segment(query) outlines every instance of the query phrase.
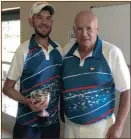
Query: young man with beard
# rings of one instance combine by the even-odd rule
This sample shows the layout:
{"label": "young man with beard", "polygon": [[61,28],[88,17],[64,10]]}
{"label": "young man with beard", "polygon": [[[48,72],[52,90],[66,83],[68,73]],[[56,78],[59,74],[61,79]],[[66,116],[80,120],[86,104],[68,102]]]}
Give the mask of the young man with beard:
{"label": "young man with beard", "polygon": [[[32,35],[30,40],[23,43],[17,50],[14,57],[6,80],[4,86],[3,90],[4,94],[17,101],[18,101],[18,110],[17,114],[16,121],[13,132],[13,138],[59,138],[60,131],[60,127],[58,115],[58,106],[60,86],[60,72],[62,61],[62,50],[60,46],[56,43],[51,40],[49,36],[51,32],[53,22],[52,17],[54,13],[54,7],[46,2],[37,2],[33,4],[30,13],[29,24],[34,28],[35,34]],[[37,103],[32,103],[30,96],[30,93],[35,90],[43,88],[52,85],[51,99],[47,107],[47,101],[41,101]],[[49,117],[39,117],[39,112],[45,109],[49,113]],[[20,91],[15,90],[14,87],[16,83],[20,78]]]}

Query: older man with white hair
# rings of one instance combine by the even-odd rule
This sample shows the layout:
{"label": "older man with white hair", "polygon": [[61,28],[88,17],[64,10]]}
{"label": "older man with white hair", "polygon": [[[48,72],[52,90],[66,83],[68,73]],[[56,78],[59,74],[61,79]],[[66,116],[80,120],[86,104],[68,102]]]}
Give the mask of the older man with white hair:
{"label": "older man with white hair", "polygon": [[[74,32],[76,36],[76,43],[72,44],[68,44],[64,47],[66,54],[63,61],[62,74],[64,89],[62,96],[64,104],[65,122],[65,138],[120,138],[126,118],[129,111],[130,105],[130,91],[129,93],[130,85],[130,74],[122,53],[120,49],[114,45],[105,41],[100,39],[98,35],[98,21],[96,16],[90,11],[81,11],[76,15],[75,19]],[[116,94],[116,90],[121,93],[120,98],[120,103],[119,108],[116,119],[114,114]],[[62,120],[63,118],[61,114]]]}

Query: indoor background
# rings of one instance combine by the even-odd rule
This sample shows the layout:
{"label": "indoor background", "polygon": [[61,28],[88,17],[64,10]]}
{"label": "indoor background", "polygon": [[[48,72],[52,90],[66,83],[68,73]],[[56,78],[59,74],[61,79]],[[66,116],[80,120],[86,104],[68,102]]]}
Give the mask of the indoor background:
{"label": "indoor background", "polygon": [[[53,16],[54,21],[51,36],[52,39],[57,42],[63,47],[67,42],[68,44],[68,31],[72,30],[73,22],[75,16],[79,11],[84,10],[90,9],[92,5],[93,6],[100,7],[114,5],[121,5],[130,3],[128,2],[85,2],[87,1],[81,2],[76,2],[70,1],[66,2],[58,1],[53,1],[48,3],[52,4],[55,7],[56,11],[54,17]],[[30,1],[12,1],[14,2],[8,1],[4,1],[6,2],[2,2],[2,10],[6,11],[4,10],[17,7],[21,8],[20,9],[20,43],[22,43],[30,38],[33,31],[33,29],[29,26],[28,22],[29,12],[31,7],[34,2],[32,1],[28,2]],[[3,129],[8,132],[11,133],[14,125],[15,118],[12,114],[12,116],[4,112],[2,112],[2,129]],[[130,138],[130,115],[128,115],[127,120],[125,124],[124,130],[122,136],[122,138]],[[61,127],[61,137],[63,137],[63,129],[64,125],[62,122]],[[118,105],[118,98],[117,100],[116,106],[117,106],[116,110],[117,112]],[[2,73],[3,71],[4,70],[2,66]],[[11,45],[10,43],[10,47],[14,47]],[[119,94],[116,97],[119,98]],[[129,62],[128,65],[129,66],[130,66]],[[2,100],[3,102],[3,97]]]}

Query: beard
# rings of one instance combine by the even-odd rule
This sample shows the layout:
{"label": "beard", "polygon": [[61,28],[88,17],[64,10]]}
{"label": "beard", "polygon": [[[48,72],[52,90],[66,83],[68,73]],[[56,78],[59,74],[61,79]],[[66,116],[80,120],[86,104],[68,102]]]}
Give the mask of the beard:
{"label": "beard", "polygon": [[42,33],[35,27],[34,26],[35,33],[41,37],[44,38],[50,37],[49,36],[51,32],[52,28],[51,27],[47,33]]}

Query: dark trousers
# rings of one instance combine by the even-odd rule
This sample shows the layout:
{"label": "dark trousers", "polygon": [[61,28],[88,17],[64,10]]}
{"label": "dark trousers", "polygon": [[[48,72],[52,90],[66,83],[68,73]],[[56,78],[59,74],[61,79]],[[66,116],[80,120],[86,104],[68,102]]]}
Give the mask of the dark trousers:
{"label": "dark trousers", "polygon": [[44,127],[30,127],[23,125],[19,125],[21,124],[16,123],[14,127],[13,134],[13,139],[20,139],[18,138],[30,139],[28,138],[34,139],[47,138],[45,139],[50,138],[55,138],[59,139],[60,137],[60,123],[57,123],[50,126]]}

